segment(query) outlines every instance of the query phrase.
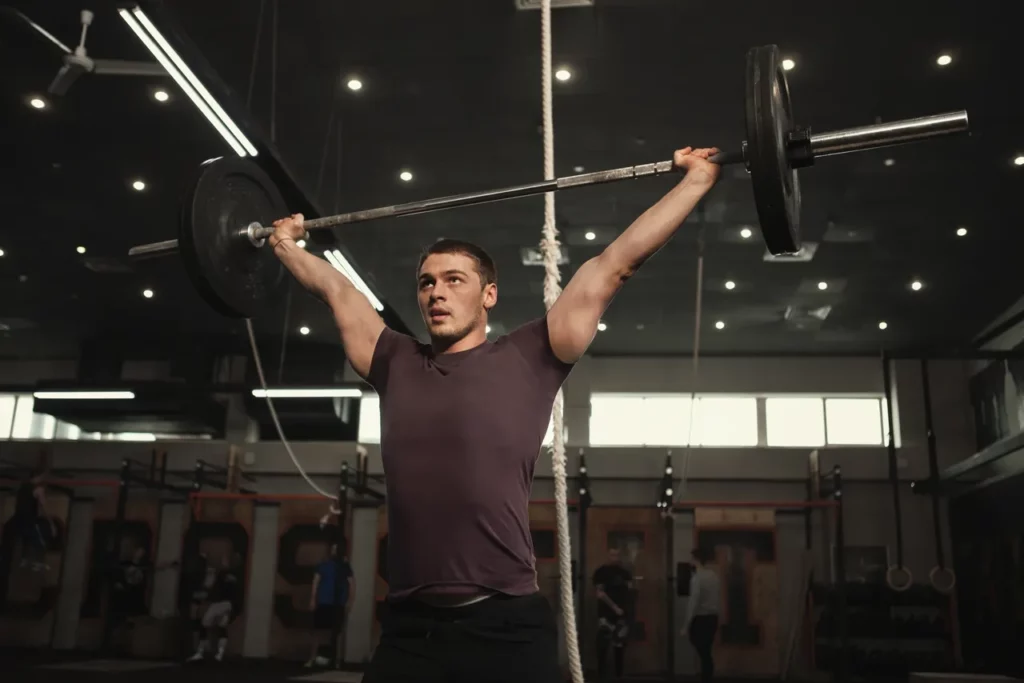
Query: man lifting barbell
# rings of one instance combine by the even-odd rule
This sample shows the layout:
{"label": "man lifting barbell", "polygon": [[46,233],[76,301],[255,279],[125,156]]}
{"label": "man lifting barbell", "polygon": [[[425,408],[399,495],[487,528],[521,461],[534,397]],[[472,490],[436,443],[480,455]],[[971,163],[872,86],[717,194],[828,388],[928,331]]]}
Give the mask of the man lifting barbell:
{"label": "man lifting barbell", "polygon": [[557,391],[595,336],[601,316],[623,284],[668,241],[715,182],[720,168],[707,159],[718,150],[685,148],[674,153],[674,164],[687,172],[680,182],[596,257],[582,265],[547,314],[490,343],[485,336],[488,316],[498,299],[495,265],[484,249],[466,242],[443,239],[425,250],[417,272],[417,300],[432,343],[426,344],[388,329],[364,295],[330,265],[295,244],[305,233],[302,214],[276,221],[269,242],[275,254],[302,285],[330,306],[347,356],[356,372],[376,388],[381,400],[381,450],[388,487],[390,593],[382,623],[382,635],[364,682],[469,680],[560,682],[557,628],[551,607],[538,590],[527,512],[533,473]]}

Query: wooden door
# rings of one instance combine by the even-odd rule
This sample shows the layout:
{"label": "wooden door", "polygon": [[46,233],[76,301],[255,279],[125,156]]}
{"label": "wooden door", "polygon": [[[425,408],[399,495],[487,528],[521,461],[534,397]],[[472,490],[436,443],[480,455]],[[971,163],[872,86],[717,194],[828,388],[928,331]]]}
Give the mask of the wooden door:
{"label": "wooden door", "polygon": [[609,548],[618,546],[623,563],[634,576],[632,631],[625,655],[625,676],[664,672],[667,659],[667,645],[671,640],[666,632],[666,572],[664,523],[657,509],[594,506],[589,509],[587,523],[586,584],[584,598],[587,602],[587,623],[582,625],[583,648],[588,669],[596,668],[597,604],[593,581],[594,571],[607,562]]}
{"label": "wooden door", "polygon": [[780,668],[779,593],[775,512],[765,509],[696,508],[695,512],[694,545],[712,551],[714,559],[708,566],[718,573],[722,586],[721,611],[714,653],[716,675],[767,677],[778,676]]}

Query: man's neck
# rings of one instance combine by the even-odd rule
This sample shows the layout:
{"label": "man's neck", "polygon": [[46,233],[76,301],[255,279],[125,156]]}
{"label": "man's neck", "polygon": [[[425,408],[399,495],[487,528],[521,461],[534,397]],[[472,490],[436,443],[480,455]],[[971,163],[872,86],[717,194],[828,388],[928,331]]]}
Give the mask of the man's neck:
{"label": "man's neck", "polygon": [[460,339],[450,343],[446,340],[431,339],[432,352],[436,355],[456,353],[470,350],[486,342],[486,330],[476,329]]}

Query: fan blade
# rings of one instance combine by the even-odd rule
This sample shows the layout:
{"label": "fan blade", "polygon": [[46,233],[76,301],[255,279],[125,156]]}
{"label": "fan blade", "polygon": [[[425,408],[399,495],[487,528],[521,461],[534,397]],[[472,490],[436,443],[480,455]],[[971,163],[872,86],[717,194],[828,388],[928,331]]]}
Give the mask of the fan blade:
{"label": "fan blade", "polygon": [[95,59],[93,72],[97,74],[114,75],[162,76],[168,75],[165,69],[157,62],[134,61],[105,59]]}
{"label": "fan blade", "polygon": [[18,22],[28,26],[32,29],[39,35],[58,47],[65,53],[70,54],[72,50],[44,28],[33,21],[26,15],[12,7],[0,7],[0,12],[9,16]]}
{"label": "fan blade", "polygon": [[71,86],[82,74],[86,73],[87,69],[77,62],[66,60],[49,87],[48,92],[53,95],[58,96],[64,96]]}

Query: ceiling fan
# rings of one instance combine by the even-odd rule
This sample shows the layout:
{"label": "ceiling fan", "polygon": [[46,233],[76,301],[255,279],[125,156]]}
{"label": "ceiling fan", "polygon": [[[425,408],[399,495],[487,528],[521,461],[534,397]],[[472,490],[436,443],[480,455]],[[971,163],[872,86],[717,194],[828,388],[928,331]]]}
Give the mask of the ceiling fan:
{"label": "ceiling fan", "polygon": [[52,34],[21,12],[11,7],[1,7],[0,11],[14,18],[20,23],[27,26],[63,51],[63,63],[58,73],[47,90],[52,95],[63,96],[82,74],[146,76],[166,76],[167,72],[156,62],[107,59],[93,59],[87,53],[85,43],[88,29],[94,19],[94,13],[89,10],[81,10],[81,32],[78,46],[72,50]]}

